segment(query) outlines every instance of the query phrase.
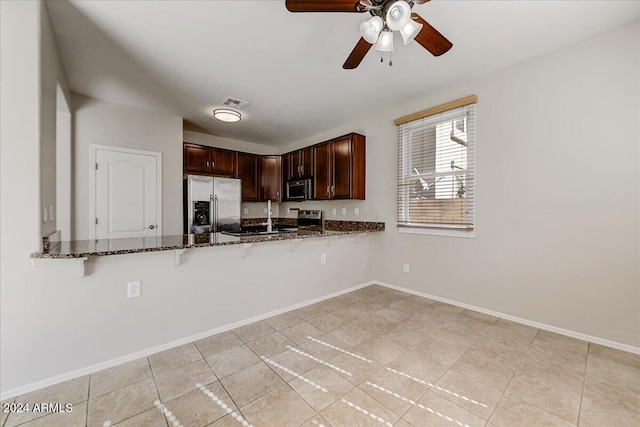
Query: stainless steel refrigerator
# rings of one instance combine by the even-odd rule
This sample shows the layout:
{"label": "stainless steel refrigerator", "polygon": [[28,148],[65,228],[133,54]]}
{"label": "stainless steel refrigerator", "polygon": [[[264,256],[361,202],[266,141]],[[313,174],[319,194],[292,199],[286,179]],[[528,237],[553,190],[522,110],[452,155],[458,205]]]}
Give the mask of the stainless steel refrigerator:
{"label": "stainless steel refrigerator", "polygon": [[239,231],[241,227],[241,179],[212,177],[196,175],[188,175],[184,180],[183,196],[184,200],[184,234],[197,234],[227,231]]}

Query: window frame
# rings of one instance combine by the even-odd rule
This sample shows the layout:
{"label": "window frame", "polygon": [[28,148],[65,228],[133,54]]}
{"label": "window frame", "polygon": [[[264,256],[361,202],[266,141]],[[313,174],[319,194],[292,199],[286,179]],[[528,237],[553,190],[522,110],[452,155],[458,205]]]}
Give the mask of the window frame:
{"label": "window frame", "polygon": [[[397,199],[397,219],[398,231],[404,233],[452,237],[475,238],[476,225],[475,210],[475,190],[476,186],[475,177],[475,106],[478,96],[472,95],[467,97],[424,110],[397,119],[393,122],[398,128],[398,167],[397,184],[398,188]],[[468,136],[467,155],[468,164],[464,174],[469,177],[471,197],[465,201],[465,215],[470,215],[470,225],[463,225],[435,223],[416,223],[412,224],[407,221],[403,223],[402,219],[407,217],[411,198],[409,194],[410,188],[405,184],[411,169],[411,156],[407,155],[409,143],[406,138],[411,132],[411,123],[441,114],[443,123],[449,121],[445,118],[448,113],[467,106],[471,106],[471,117],[467,112],[466,128],[470,132]],[[435,171],[429,175],[451,175],[451,173],[439,173]],[[438,125],[432,123],[421,127],[425,128]],[[417,122],[415,129],[421,128]],[[452,118],[454,122],[458,119]]]}

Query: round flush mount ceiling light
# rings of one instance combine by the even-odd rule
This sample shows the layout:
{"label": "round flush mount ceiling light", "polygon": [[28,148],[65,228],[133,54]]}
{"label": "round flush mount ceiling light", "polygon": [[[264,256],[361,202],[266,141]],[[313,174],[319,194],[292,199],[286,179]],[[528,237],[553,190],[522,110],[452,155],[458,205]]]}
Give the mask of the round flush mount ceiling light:
{"label": "round flush mount ceiling light", "polygon": [[213,112],[213,117],[221,121],[230,123],[237,122],[241,120],[241,114],[235,110],[227,109],[215,109]]}

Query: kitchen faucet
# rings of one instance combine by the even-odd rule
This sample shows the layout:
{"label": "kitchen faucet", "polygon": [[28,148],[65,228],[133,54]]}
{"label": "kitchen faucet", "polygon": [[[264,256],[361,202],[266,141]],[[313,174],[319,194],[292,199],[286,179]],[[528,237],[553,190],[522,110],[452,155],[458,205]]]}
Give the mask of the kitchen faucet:
{"label": "kitchen faucet", "polygon": [[271,204],[271,200],[267,200],[267,211],[268,215],[267,222],[265,223],[260,224],[262,225],[266,225],[267,227],[267,232],[271,233],[272,231],[273,233],[272,215]]}

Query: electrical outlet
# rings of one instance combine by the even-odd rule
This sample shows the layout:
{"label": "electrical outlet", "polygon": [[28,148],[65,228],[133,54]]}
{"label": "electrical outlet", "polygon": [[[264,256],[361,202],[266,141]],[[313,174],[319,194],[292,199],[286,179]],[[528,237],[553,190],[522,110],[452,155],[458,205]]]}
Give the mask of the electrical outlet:
{"label": "electrical outlet", "polygon": [[263,213],[266,214],[268,213],[268,209],[266,207],[263,209]]}
{"label": "electrical outlet", "polygon": [[408,273],[409,273],[410,269],[410,265],[408,263],[404,263],[403,266],[403,272]]}
{"label": "electrical outlet", "polygon": [[335,215],[337,214],[337,212],[336,208],[332,208],[332,215],[336,216]]}
{"label": "electrical outlet", "polygon": [[343,208],[341,209],[342,215],[346,215],[347,213],[347,209],[345,208]]}
{"label": "electrical outlet", "polygon": [[136,281],[134,282],[129,282],[127,285],[127,296],[128,298],[139,297],[141,294],[141,283],[140,281]]}
{"label": "electrical outlet", "polygon": [[250,214],[249,213],[249,209],[248,208],[244,208],[243,210],[243,214],[246,215]]}
{"label": "electrical outlet", "polygon": [[354,208],[354,214],[355,216],[359,216],[359,208],[355,207],[357,208]]}
{"label": "electrical outlet", "polygon": [[321,254],[320,261],[321,264],[326,264],[326,254]]}

